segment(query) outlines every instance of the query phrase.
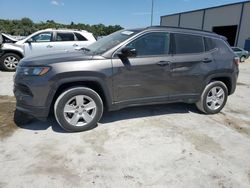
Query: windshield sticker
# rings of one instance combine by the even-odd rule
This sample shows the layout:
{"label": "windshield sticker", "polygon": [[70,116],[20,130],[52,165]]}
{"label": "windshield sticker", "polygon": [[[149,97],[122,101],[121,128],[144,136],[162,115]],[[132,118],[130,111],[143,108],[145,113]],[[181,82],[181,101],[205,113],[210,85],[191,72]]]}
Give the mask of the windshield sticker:
{"label": "windshield sticker", "polygon": [[134,33],[135,32],[129,31],[123,31],[122,34],[126,35],[130,35]]}

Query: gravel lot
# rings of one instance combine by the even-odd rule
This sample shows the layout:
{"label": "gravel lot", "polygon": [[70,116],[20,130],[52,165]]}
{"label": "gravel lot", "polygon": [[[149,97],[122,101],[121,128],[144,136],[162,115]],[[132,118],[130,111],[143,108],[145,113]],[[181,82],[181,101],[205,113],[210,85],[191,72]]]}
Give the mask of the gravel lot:
{"label": "gravel lot", "polygon": [[12,96],[12,79],[13,73],[0,72],[0,183],[0,187],[37,187],[113,187],[117,188],[128,187],[185,187],[196,188],[200,187],[241,188],[250,187],[250,61],[240,64],[240,75],[236,92],[233,96],[229,97],[226,107],[220,114],[208,116],[199,113],[193,105],[181,104],[173,104],[134,108],[130,108],[115,112],[105,114],[98,127],[88,132],[76,133],[65,133],[51,117],[47,123],[36,121],[28,125],[18,127],[12,122],[15,100]]}

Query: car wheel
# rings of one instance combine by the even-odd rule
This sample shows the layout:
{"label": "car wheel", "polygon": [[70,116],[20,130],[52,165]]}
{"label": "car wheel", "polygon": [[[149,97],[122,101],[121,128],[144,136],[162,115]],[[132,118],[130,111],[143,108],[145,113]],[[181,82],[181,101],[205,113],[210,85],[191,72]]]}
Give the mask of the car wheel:
{"label": "car wheel", "polygon": [[223,82],[219,81],[214,81],[210,83],[209,83],[204,90],[199,101],[196,104],[196,105],[198,109],[206,114],[214,114],[218,113],[222,110],[225,105],[227,101],[228,95],[228,90],[226,86]]}
{"label": "car wheel", "polygon": [[246,58],[247,57],[243,56],[240,58],[240,62],[245,62]]}
{"label": "car wheel", "polygon": [[7,53],[3,55],[0,59],[0,68],[5,71],[15,71],[18,64],[21,58],[21,57],[13,53]]}
{"label": "car wheel", "polygon": [[57,121],[62,128],[67,131],[76,132],[85,131],[95,127],[100,119],[102,115],[103,111],[103,103],[101,97],[93,90],[89,88],[85,87],[75,87],[67,90],[62,93],[57,99],[54,106],[54,111],[55,117]]}

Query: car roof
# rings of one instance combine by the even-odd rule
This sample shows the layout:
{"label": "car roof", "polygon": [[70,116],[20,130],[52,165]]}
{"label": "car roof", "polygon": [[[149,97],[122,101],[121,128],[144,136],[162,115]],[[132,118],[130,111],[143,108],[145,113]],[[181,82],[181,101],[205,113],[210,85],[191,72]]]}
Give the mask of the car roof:
{"label": "car roof", "polygon": [[161,26],[150,26],[150,27],[134,29],[131,30],[135,30],[140,31],[138,30],[145,31],[151,31],[155,30],[162,31],[174,32],[190,34],[200,35],[205,36],[217,38],[221,38],[225,40],[226,40],[226,37],[219,35],[213,32],[207,31],[196,29],[187,28],[177,27]]}
{"label": "car roof", "polygon": [[61,28],[56,29],[58,28],[46,28],[48,29],[41,30],[38,32],[43,31],[52,31],[67,32],[76,32],[89,33],[88,31],[84,30],[73,29]]}

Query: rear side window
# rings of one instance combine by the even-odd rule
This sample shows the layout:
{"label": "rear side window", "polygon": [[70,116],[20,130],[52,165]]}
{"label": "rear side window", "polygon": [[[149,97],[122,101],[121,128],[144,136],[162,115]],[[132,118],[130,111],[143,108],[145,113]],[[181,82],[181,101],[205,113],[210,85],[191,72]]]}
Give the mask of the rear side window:
{"label": "rear side window", "polygon": [[78,41],[87,41],[87,39],[83,36],[81,34],[74,32],[76,33],[74,33]]}
{"label": "rear side window", "polygon": [[58,32],[57,34],[56,41],[74,41],[74,34],[70,32]]}
{"label": "rear side window", "polygon": [[227,54],[232,52],[231,48],[229,46],[226,41],[224,41],[221,39],[217,39],[213,40],[216,42],[216,45],[219,50],[221,54]]}
{"label": "rear side window", "polygon": [[173,34],[174,49],[174,53],[177,54],[201,53],[205,51],[204,43],[203,38],[204,37],[199,36],[184,34],[179,34],[175,33],[176,34]]}
{"label": "rear side window", "polygon": [[210,38],[206,37],[205,38],[205,43],[206,51],[210,51],[215,49],[216,47],[216,43],[215,39]]}

